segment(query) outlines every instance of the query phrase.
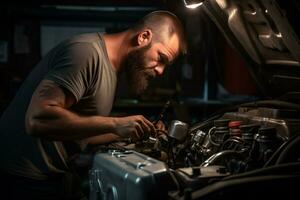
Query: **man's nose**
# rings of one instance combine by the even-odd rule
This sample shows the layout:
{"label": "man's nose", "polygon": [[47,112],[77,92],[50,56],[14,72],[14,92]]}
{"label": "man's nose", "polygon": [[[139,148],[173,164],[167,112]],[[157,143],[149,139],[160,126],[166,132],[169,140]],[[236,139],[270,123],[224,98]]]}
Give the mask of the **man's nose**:
{"label": "man's nose", "polygon": [[164,65],[157,65],[155,68],[155,70],[158,75],[162,75],[164,71],[165,67]]}

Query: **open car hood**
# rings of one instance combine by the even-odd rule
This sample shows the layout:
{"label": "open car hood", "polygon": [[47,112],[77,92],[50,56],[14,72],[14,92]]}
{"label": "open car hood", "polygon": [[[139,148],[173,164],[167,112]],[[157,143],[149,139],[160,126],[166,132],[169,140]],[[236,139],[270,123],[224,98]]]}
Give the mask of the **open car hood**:
{"label": "open car hood", "polygon": [[229,42],[243,57],[248,62],[251,74],[258,84],[262,92],[267,96],[276,97],[292,92],[300,92],[300,41],[298,36],[297,23],[297,18],[299,19],[300,4],[295,0],[284,1],[274,0],[210,0],[203,3],[202,8],[216,24],[223,33]]}

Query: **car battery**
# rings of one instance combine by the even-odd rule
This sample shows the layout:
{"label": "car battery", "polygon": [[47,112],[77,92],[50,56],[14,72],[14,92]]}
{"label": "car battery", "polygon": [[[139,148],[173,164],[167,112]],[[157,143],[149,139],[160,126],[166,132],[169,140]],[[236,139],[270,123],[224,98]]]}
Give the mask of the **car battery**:
{"label": "car battery", "polygon": [[90,190],[89,199],[94,200],[98,199],[105,200],[127,200],[125,199],[136,200],[161,199],[166,199],[168,191],[175,187],[170,171],[163,162],[132,150],[123,151],[111,150],[107,152],[96,153],[94,157],[92,168],[89,172],[89,176]]}

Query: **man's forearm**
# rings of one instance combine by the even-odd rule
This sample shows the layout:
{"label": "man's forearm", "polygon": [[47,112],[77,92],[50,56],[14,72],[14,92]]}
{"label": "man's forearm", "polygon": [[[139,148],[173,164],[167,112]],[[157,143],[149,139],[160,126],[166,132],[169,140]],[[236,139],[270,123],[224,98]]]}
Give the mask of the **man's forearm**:
{"label": "man's forearm", "polygon": [[94,145],[106,144],[118,141],[122,138],[121,137],[115,134],[111,133],[108,133],[106,134],[90,137],[83,140],[88,144],[93,146]]}
{"label": "man's forearm", "polygon": [[70,111],[60,107],[56,106],[48,106],[47,108],[43,109],[43,111],[39,113],[32,113],[32,116],[26,116],[26,126],[28,134],[34,136],[41,137],[53,140],[65,140],[82,139],[102,134],[114,132],[114,128],[115,126],[113,118],[108,117],[96,116],[80,116]]}

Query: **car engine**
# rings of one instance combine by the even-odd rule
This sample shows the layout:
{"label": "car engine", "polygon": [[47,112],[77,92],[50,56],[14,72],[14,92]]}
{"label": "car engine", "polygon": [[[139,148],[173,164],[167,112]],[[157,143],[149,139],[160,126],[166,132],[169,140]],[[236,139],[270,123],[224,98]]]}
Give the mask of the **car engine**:
{"label": "car engine", "polygon": [[[178,120],[173,120],[170,124],[167,131],[163,131],[154,137],[150,137],[138,142],[124,141],[113,144],[108,148],[98,150],[94,158],[93,166],[90,172],[90,199],[192,199],[192,193],[232,177],[255,172],[282,162],[292,155],[281,155],[290,141],[294,139],[300,124],[299,111],[296,104],[273,101],[262,101],[242,105],[231,111],[216,115],[206,121],[190,126],[186,123]],[[296,161],[299,155],[293,152],[294,160]],[[274,105],[280,105],[277,109]]]}

